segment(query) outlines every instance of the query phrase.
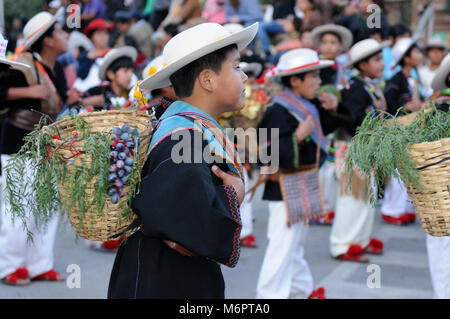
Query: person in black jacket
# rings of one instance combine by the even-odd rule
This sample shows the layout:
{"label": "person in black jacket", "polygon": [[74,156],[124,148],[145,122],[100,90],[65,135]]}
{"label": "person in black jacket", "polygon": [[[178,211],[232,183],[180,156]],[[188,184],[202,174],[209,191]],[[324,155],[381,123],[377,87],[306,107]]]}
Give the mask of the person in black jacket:
{"label": "person in black jacket", "polygon": [[407,112],[413,112],[418,110],[422,107],[423,97],[421,91],[420,81],[411,75],[411,72],[418,67],[421,63],[423,56],[418,47],[415,40],[411,38],[401,38],[394,46],[392,52],[395,60],[392,69],[399,65],[401,66],[401,70],[396,73],[386,84],[384,91],[384,94],[388,102],[387,107],[387,111],[393,115],[395,115],[400,107],[404,107]]}
{"label": "person in black jacket", "polygon": [[[277,150],[274,145],[279,144],[279,169],[284,170],[299,171],[305,165],[323,164],[327,157],[327,149],[324,135],[336,129],[336,123],[327,110],[336,110],[338,105],[337,100],[334,96],[327,98],[316,98],[321,82],[318,70],[332,65],[334,61],[320,60],[316,52],[309,49],[298,49],[289,51],[281,56],[275,76],[280,77],[284,87],[284,91],[275,97],[273,103],[267,110],[258,128],[267,130],[268,136],[267,142],[259,135],[259,145],[267,145],[272,157]],[[273,174],[265,184],[263,199],[269,201],[269,242],[261,269],[257,286],[257,298],[307,298],[311,296],[318,298],[324,298],[324,288],[313,291],[313,280],[308,264],[304,258],[304,248],[305,238],[308,226],[305,220],[297,220],[288,227],[286,204],[290,190],[281,190],[279,178]],[[279,130],[276,136],[269,134],[274,128]]]}

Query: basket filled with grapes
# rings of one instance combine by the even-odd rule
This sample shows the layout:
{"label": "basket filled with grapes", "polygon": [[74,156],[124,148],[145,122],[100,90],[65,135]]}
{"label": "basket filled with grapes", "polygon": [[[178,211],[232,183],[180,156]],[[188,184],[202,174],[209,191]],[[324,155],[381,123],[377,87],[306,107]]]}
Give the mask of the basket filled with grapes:
{"label": "basket filled with grapes", "polygon": [[[6,191],[16,215],[22,216],[26,206],[40,220],[48,220],[50,215],[56,211],[66,211],[74,230],[79,236],[90,240],[105,241],[128,235],[135,231],[139,226],[138,216],[133,213],[130,207],[131,201],[137,191],[141,170],[145,160],[153,129],[152,118],[147,112],[123,109],[70,115],[50,125],[43,125],[32,132],[25,138],[25,145],[16,156],[14,163],[5,168],[9,182]],[[21,164],[31,161],[36,169],[34,178],[30,181],[18,180]],[[35,194],[26,205],[22,204],[21,183],[31,183]]]}

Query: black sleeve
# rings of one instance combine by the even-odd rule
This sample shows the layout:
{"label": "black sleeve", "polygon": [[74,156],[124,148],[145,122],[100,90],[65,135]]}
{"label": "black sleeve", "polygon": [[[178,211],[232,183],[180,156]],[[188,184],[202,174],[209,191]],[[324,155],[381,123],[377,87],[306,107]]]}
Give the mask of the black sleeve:
{"label": "black sleeve", "polygon": [[356,127],[360,126],[366,116],[371,105],[371,98],[365,90],[363,86],[356,82],[349,87],[349,89],[344,89],[342,92],[342,105],[350,115],[354,126]]}
{"label": "black sleeve", "polygon": [[[297,143],[295,132],[299,122],[282,107],[275,104],[268,108],[263,118],[258,126],[258,144],[263,148],[266,144],[268,149],[267,151],[268,155],[271,155],[271,151],[272,140],[276,137],[271,135],[271,129],[279,129],[279,166],[282,168],[297,168],[299,164],[299,153],[301,150],[301,143]],[[267,129],[267,141],[263,140],[259,129]]]}
{"label": "black sleeve", "polygon": [[398,109],[406,104],[410,99],[409,91],[406,87],[406,91],[403,84],[399,76],[395,76],[390,80],[388,81],[384,90],[384,94],[387,104],[387,110],[390,114],[395,115]]}
{"label": "black sleeve", "polygon": [[[139,188],[139,193],[134,199],[132,205],[133,210],[141,217],[143,235],[171,240],[178,243],[187,249],[201,256],[215,261],[230,267],[234,267],[239,259],[241,221],[239,213],[239,203],[236,192],[233,187],[213,183],[214,177],[209,164],[205,163],[175,163],[171,157],[172,148],[179,142],[166,137],[152,152],[149,159],[150,163],[144,166],[143,175],[144,176]],[[190,131],[192,153],[199,150],[195,148],[194,138],[199,138],[198,133]]]}
{"label": "black sleeve", "polygon": [[6,101],[7,95],[9,88],[21,88],[29,86],[26,79],[24,74],[20,70],[11,69],[0,77],[0,90],[1,94],[0,99],[0,109],[20,107],[21,108],[31,108],[39,110],[40,109],[41,101],[36,99],[31,99],[27,98],[10,101]]}

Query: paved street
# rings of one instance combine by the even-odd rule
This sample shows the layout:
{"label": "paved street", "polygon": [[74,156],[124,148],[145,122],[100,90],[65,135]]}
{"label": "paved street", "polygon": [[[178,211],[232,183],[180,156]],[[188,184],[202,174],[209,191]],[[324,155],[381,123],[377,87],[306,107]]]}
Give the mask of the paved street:
{"label": "paved street", "polygon": [[[325,286],[327,298],[433,298],[425,242],[425,234],[419,223],[407,226],[395,226],[385,224],[378,213],[375,223],[373,236],[383,240],[385,244],[385,253],[380,256],[372,256],[369,264],[362,264],[338,261],[331,258],[328,251],[330,227],[324,226],[310,226],[306,248],[306,257],[314,277],[316,287]],[[26,287],[16,287],[0,285],[0,298],[106,298],[109,278],[115,254],[94,251],[86,247],[83,239],[76,239],[69,222],[60,226],[55,247],[55,269],[67,277],[71,274],[65,271],[70,264],[79,265],[81,272],[81,288],[68,288],[66,282],[53,283],[35,282]],[[226,298],[254,298],[257,280],[267,241],[265,234],[268,213],[267,203],[260,201],[262,188],[258,188],[253,205],[255,221],[254,226],[259,248],[242,248],[238,267],[231,269],[223,267],[226,284]],[[381,267],[380,288],[368,288],[367,281],[373,270],[368,272],[367,267],[373,263]]]}

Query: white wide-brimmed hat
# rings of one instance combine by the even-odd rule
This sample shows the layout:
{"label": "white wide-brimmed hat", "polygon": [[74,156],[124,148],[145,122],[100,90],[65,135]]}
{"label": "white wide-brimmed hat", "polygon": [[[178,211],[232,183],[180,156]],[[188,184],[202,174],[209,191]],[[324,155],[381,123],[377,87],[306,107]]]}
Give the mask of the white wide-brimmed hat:
{"label": "white wide-brimmed hat", "polygon": [[54,16],[47,12],[41,12],[32,17],[26,24],[23,29],[23,33],[25,41],[25,44],[22,51],[27,51],[46,31],[56,23],[57,23],[59,19],[64,13],[64,8],[60,8]]}
{"label": "white wide-brimmed hat", "polygon": [[392,54],[394,61],[392,65],[391,66],[392,69],[396,67],[400,62],[403,58],[407,52],[413,45],[417,43],[418,38],[403,38],[399,40],[398,40],[396,44],[393,46],[392,50]]}
{"label": "white wide-brimmed hat", "polygon": [[11,66],[15,66],[22,67],[30,68],[30,66],[29,65],[13,61],[6,58],[6,52],[7,48],[8,40],[4,39],[0,32],[0,63],[7,64]]}
{"label": "white wide-brimmed hat", "polygon": [[282,77],[302,73],[308,72],[332,66],[334,63],[334,61],[328,60],[320,60],[318,55],[316,51],[310,49],[304,48],[299,49],[294,49],[289,51],[285,53],[281,56],[277,65],[274,71],[273,76],[278,77]]}
{"label": "white wide-brimmed hat", "polygon": [[424,50],[427,50],[431,48],[439,48],[444,50],[448,50],[448,47],[444,42],[441,37],[432,37],[434,38],[429,39],[425,46],[424,45]]}
{"label": "white wide-brimmed hat", "polygon": [[142,79],[144,79],[152,75],[162,68],[164,63],[163,57],[161,56],[157,56],[159,57],[156,57],[146,66],[142,72]]}
{"label": "white wide-brimmed hat", "polygon": [[173,37],[165,46],[162,54],[164,61],[163,68],[151,76],[142,81],[140,85],[141,89],[153,90],[159,88],[171,86],[170,77],[174,73],[190,63],[208,54],[232,44],[236,44],[239,52],[246,47],[254,38],[258,29],[258,23],[255,23],[239,32],[231,33],[222,25],[215,23],[202,23],[186,30]]}
{"label": "white wide-brimmed hat", "polygon": [[351,60],[344,68],[353,68],[355,64],[377,53],[382,51],[382,49],[391,45],[391,41],[384,41],[380,43],[373,39],[365,39],[354,44],[350,50],[350,56]]}
{"label": "white wide-brimmed hat", "polygon": [[94,46],[91,40],[84,34],[78,31],[72,31],[69,36],[69,38],[67,42],[67,46],[69,51],[73,51],[76,48],[80,47],[84,48],[84,50],[88,51],[93,50]]}
{"label": "white wide-brimmed hat", "polygon": [[446,56],[442,61],[440,66],[437,71],[432,81],[431,86],[431,87],[434,91],[439,92],[447,88],[448,88],[447,80],[450,73],[450,53],[446,55]]}
{"label": "white wide-brimmed hat", "polygon": [[321,36],[326,33],[330,33],[337,34],[340,38],[343,46],[346,51],[352,45],[353,39],[353,35],[349,29],[340,25],[332,24],[327,24],[325,25],[319,26],[313,29],[311,33],[311,38],[314,45],[317,49],[319,47],[320,43]]}
{"label": "white wide-brimmed hat", "polygon": [[102,63],[99,68],[99,76],[100,80],[105,81],[106,81],[106,74],[109,67],[113,62],[120,58],[125,57],[129,57],[133,62],[136,60],[137,56],[137,51],[134,47],[128,46],[123,46],[125,47],[116,48],[109,51],[104,57]]}
{"label": "white wide-brimmed hat", "polygon": [[252,72],[255,77],[257,77],[261,72],[263,68],[263,67],[260,63],[254,62],[240,62],[239,66],[242,70],[244,73],[251,72]]}

